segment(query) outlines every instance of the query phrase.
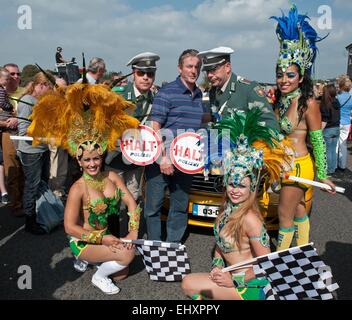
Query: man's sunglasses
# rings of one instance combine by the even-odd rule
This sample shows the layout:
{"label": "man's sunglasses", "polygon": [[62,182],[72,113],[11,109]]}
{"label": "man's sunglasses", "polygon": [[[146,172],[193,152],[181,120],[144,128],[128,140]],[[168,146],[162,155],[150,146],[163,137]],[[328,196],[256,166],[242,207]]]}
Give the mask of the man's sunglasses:
{"label": "man's sunglasses", "polygon": [[11,72],[10,75],[13,76],[18,75],[16,76],[21,76],[21,73]]}
{"label": "man's sunglasses", "polygon": [[155,72],[149,71],[151,72],[146,72],[139,70],[136,71],[137,76],[142,77],[146,74],[148,78],[151,78],[155,76]]}

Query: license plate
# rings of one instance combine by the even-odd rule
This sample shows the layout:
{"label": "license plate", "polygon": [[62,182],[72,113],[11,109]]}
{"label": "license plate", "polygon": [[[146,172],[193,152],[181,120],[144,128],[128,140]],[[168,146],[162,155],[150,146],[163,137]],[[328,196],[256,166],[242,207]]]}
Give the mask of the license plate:
{"label": "license plate", "polygon": [[192,213],[194,216],[198,216],[211,217],[216,218],[219,213],[220,207],[216,206],[210,206],[195,204],[193,204],[192,207]]}

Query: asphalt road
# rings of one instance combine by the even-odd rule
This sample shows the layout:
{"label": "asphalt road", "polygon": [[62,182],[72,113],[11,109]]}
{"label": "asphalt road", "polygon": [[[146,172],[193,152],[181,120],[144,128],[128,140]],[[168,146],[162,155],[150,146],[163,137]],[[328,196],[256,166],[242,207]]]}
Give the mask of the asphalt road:
{"label": "asphalt road", "polygon": [[[14,218],[6,207],[1,207],[0,215],[0,299],[48,299],[71,300],[82,299],[93,300],[98,299],[121,300],[182,300],[187,299],[182,292],[179,283],[166,283],[150,281],[140,256],[136,256],[130,267],[130,276],[117,285],[122,289],[118,295],[107,296],[91,285],[90,281],[94,271],[94,266],[90,267],[85,273],[78,273],[73,268],[73,259],[66,236],[62,227],[48,235],[40,236],[35,236],[25,232],[21,229],[24,223],[24,218]],[[351,277],[352,255],[352,234],[351,230],[352,222],[352,159],[350,159],[349,169],[335,178],[337,184],[346,188],[346,194],[333,196],[316,189],[313,201],[313,209],[311,217],[311,238],[324,262],[331,267],[334,276],[340,287],[337,293],[337,299],[352,299],[352,281]],[[191,261],[192,272],[200,272],[209,270],[214,241],[211,230],[191,227],[185,244]],[[32,289],[19,289],[23,276],[23,266],[29,266],[32,274]]]}

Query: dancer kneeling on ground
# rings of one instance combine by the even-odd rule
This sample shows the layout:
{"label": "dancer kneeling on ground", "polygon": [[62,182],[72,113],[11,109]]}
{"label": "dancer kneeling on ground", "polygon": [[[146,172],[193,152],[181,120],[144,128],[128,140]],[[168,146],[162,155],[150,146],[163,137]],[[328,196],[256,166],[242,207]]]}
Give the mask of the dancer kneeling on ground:
{"label": "dancer kneeling on ground", "polygon": [[[119,288],[114,285],[108,276],[112,275],[123,270],[130,264],[134,257],[134,249],[131,244],[124,243],[118,238],[110,234],[107,229],[107,219],[109,215],[114,214],[118,215],[121,202],[121,199],[126,205],[130,213],[129,228],[129,232],[125,239],[137,240],[140,214],[140,210],[121,178],[115,173],[111,171],[101,172],[101,168],[103,161],[102,155],[99,152],[99,146],[96,144],[91,150],[84,149],[84,145],[80,147],[83,153],[78,159],[78,161],[83,172],[83,176],[71,187],[66,204],[64,224],[65,230],[70,237],[70,246],[74,255],[79,259],[87,261],[92,264],[102,262],[97,271],[93,276],[92,283],[105,293],[110,294],[114,294],[119,292]],[[83,209],[83,214],[81,217],[82,207]]]}
{"label": "dancer kneeling on ground", "polygon": [[117,174],[107,171],[102,171],[103,157],[104,152],[112,150],[125,130],[129,128],[137,128],[139,121],[127,115],[124,110],[131,105],[122,98],[109,90],[104,85],[88,85],[84,74],[82,83],[73,84],[43,97],[33,108],[32,121],[27,133],[32,136],[34,144],[44,140],[50,141],[53,145],[64,148],[77,159],[82,171],[82,177],[71,186],[66,205],[64,219],[65,230],[70,238],[70,246],[75,256],[94,264],[101,263],[92,279],[92,283],[106,294],[117,294],[120,290],[109,277],[118,272],[127,274],[127,267],[134,258],[134,250],[131,244],[127,244],[109,233],[107,220],[110,215],[119,214],[121,200],[125,203],[129,211],[129,232],[125,239],[137,239],[140,216],[140,210],[121,178]]}
{"label": "dancer kneeling on ground", "polygon": [[223,162],[224,184],[226,188],[223,207],[214,224],[214,232],[216,243],[211,273],[197,273],[188,275],[183,279],[182,286],[185,293],[194,300],[201,300],[205,298],[220,300],[253,300],[264,299],[263,287],[268,283],[267,278],[256,278],[251,266],[243,267],[232,272],[221,272],[224,267],[239,263],[256,257],[270,253],[269,237],[257,204],[257,190],[261,170],[265,167],[270,177],[270,181],[277,180],[282,170],[289,171],[291,159],[284,145],[286,141],[279,141],[283,138],[278,133],[259,122],[261,112],[258,108],[250,110],[247,114],[237,112],[232,118],[223,120],[218,124],[218,129],[230,129],[231,135],[232,149],[226,153]]}

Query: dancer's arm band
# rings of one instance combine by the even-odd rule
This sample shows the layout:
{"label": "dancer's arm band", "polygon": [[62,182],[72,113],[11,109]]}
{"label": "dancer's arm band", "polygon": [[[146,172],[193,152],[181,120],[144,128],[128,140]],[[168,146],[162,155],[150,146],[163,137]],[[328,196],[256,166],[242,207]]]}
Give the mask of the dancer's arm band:
{"label": "dancer's arm band", "polygon": [[328,178],[327,173],[327,169],[326,148],[325,142],[324,140],[322,130],[320,129],[321,130],[311,131],[309,133],[311,142],[313,147],[313,151],[315,159],[316,168],[317,172],[317,176],[320,180]]}
{"label": "dancer's arm band", "polygon": [[129,212],[127,213],[130,218],[129,217],[128,230],[129,232],[134,231],[138,231],[139,229],[140,220],[141,210],[140,206],[138,205],[133,212]]}
{"label": "dancer's arm band", "polygon": [[214,257],[212,261],[212,265],[211,269],[215,268],[216,267],[223,268],[225,265],[224,260],[220,257]]}

